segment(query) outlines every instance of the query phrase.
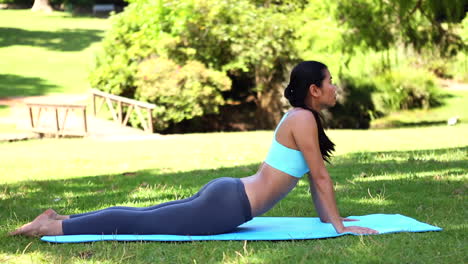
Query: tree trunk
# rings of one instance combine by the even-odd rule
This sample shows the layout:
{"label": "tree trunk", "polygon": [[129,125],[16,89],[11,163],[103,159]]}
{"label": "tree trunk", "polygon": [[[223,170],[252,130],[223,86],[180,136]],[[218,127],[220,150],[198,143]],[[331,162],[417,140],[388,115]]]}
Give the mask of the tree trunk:
{"label": "tree trunk", "polygon": [[283,95],[286,84],[288,70],[287,63],[280,61],[271,69],[256,69],[255,83],[257,87],[263,87],[257,94],[256,102],[257,106],[256,115],[256,127],[259,129],[274,129],[284,113],[290,107],[289,104]]}
{"label": "tree trunk", "polygon": [[257,101],[256,120],[256,127],[259,129],[273,129],[277,124],[280,120],[282,115],[285,110],[286,106],[282,101],[282,92],[279,91],[279,85],[275,85],[274,89],[270,89],[259,92]]}
{"label": "tree trunk", "polygon": [[53,10],[49,2],[49,0],[35,0],[32,8],[30,9],[35,12],[38,11],[40,11],[48,13],[51,13]]}

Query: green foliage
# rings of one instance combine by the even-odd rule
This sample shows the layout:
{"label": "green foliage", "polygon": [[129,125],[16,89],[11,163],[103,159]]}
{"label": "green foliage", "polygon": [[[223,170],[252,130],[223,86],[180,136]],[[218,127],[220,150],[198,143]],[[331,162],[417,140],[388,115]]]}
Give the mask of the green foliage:
{"label": "green foliage", "polygon": [[250,3],[251,2],[258,6],[261,6],[269,8],[290,9],[302,8],[307,5],[307,3],[310,1],[306,0],[250,0]]}
{"label": "green foliage", "polygon": [[[89,7],[96,3],[107,3],[112,4],[110,3],[119,4],[124,4],[124,0],[49,0],[50,5],[58,6],[62,5],[62,4],[67,6],[68,5],[84,7]],[[32,6],[34,2],[34,0],[0,0],[0,3],[11,4],[15,4],[27,6]]]}
{"label": "green foliage", "polygon": [[181,67],[169,59],[159,58],[151,58],[139,64],[138,71],[136,77],[136,99],[153,103],[158,106],[153,113],[156,117],[155,123],[157,130],[167,128],[170,123],[176,123],[185,119],[189,119],[211,113],[218,113],[220,105],[224,104],[224,100],[220,92],[229,90],[231,86],[231,81],[224,73],[208,69],[201,63],[196,61],[189,61]]}
{"label": "green foliage", "polygon": [[[467,66],[466,51],[459,39],[466,43],[466,18],[462,21],[449,20],[434,22],[420,13],[430,8],[425,4],[420,6],[414,1],[389,1],[385,2],[369,0],[329,2],[311,0],[301,15],[299,31],[300,38],[296,43],[301,58],[323,61],[328,65],[333,76],[340,81],[340,86],[344,89],[343,99],[329,111],[332,115],[326,115],[327,122],[330,127],[349,128],[367,128],[371,119],[378,118],[387,113],[403,109],[426,108],[439,105],[442,97],[435,84],[435,76],[446,78],[466,79]],[[442,33],[447,38],[453,37],[452,48],[444,48],[436,34]],[[406,29],[417,34],[416,36],[407,36]],[[453,52],[457,54],[448,59]],[[437,27],[444,26],[442,31]],[[461,4],[457,0],[454,5]],[[411,17],[405,16],[413,12]]]}
{"label": "green foliage", "polygon": [[[452,77],[457,80],[463,82],[468,83],[468,47],[466,47],[464,51],[459,53],[452,59],[445,62],[447,66],[447,75]],[[464,43],[468,43],[468,16],[466,16],[461,23],[461,27],[459,30],[461,38]]]}
{"label": "green foliage", "polygon": [[434,76],[430,73],[423,70],[413,69],[410,71],[407,69],[395,69],[397,70],[388,71],[376,76],[375,79],[375,83],[378,91],[374,95],[374,102],[378,110],[387,113],[393,111],[418,108],[426,109],[430,107],[441,105],[441,93],[437,88]]}
{"label": "green foliage", "polygon": [[91,86],[113,94],[121,95],[130,97],[134,97],[135,86],[134,81],[138,63],[155,52],[166,44],[156,41],[159,35],[164,33],[164,28],[170,28],[175,31],[177,26],[167,20],[165,24],[159,22],[160,17],[169,16],[170,18],[171,12],[169,8],[164,6],[161,1],[155,1],[150,3],[145,7],[135,4],[128,6],[124,12],[111,17],[112,28],[108,31],[106,36],[102,43],[103,47],[103,51],[97,55],[94,68],[89,77]]}
{"label": "green foliage", "polygon": [[345,33],[344,28],[340,27],[333,15],[336,8],[336,3],[325,1],[311,0],[304,10],[300,14],[298,18],[297,32],[299,37],[295,44],[301,58],[305,60],[315,60],[323,62],[328,66],[331,73],[336,76],[340,74],[340,70],[346,63],[346,55],[341,52],[347,45],[342,40],[341,35]]}
{"label": "green foliage", "polygon": [[429,109],[419,109],[405,110],[391,113],[387,115],[372,120],[371,124],[371,128],[407,127],[415,127],[440,125],[444,126],[447,124],[447,120],[454,117],[458,117],[460,123],[467,123],[468,117],[468,93],[468,89],[451,89],[449,88],[444,90],[443,102],[442,106]]}
{"label": "green foliage", "polygon": [[134,97],[136,89],[135,76],[140,62],[154,55],[160,57],[169,58],[179,65],[183,65],[190,61],[199,61],[211,69],[227,73],[235,84],[237,80],[247,80],[253,85],[232,89],[247,96],[252,95],[261,101],[261,92],[267,92],[286,80],[287,65],[296,58],[293,43],[295,38],[293,23],[286,13],[280,12],[275,8],[268,8],[257,6],[246,0],[236,1],[232,0],[222,1],[212,0],[202,1],[186,0],[182,1],[168,0],[149,1],[145,0],[134,0],[121,14],[115,15],[112,19],[113,26],[103,43],[103,52],[97,57],[96,64],[90,75],[91,86],[105,91],[125,96]]}
{"label": "green foliage", "polygon": [[372,99],[372,94],[376,89],[375,84],[368,81],[366,82],[361,79],[354,78],[351,76],[342,76],[340,80],[341,96],[334,108],[328,109],[332,116],[328,116],[327,121],[327,125],[334,128],[342,128],[365,129],[369,128],[372,119],[380,114],[375,110],[374,103]]}
{"label": "green foliage", "polygon": [[32,6],[34,0],[0,0],[0,4],[11,4],[24,5],[28,5]]}
{"label": "green foliage", "polygon": [[453,76],[454,79],[460,82],[467,83],[468,83],[468,54],[466,53],[460,53],[455,57],[453,61],[448,62],[448,72],[449,76]]}
{"label": "green foliage", "polygon": [[[113,26],[104,42],[104,52],[98,60],[96,68],[104,67],[116,59],[132,66],[152,54],[160,56],[169,57],[177,63],[183,63],[189,60],[197,60],[212,68],[219,70],[237,72],[253,72],[257,69],[274,68],[276,60],[287,59],[292,51],[288,50],[291,45],[292,29],[287,27],[288,19],[284,14],[274,13],[269,9],[257,8],[247,1],[186,1],[134,1],[123,13],[113,17]],[[109,92],[120,94],[125,92],[125,87],[132,84],[132,78],[122,78],[128,81],[119,85],[106,84],[105,79],[98,73],[92,75],[92,84]],[[117,75],[122,66],[117,65],[114,70],[109,65],[109,71]]]}
{"label": "green foliage", "polygon": [[395,0],[391,1],[369,0],[355,0],[351,1],[340,1],[336,10],[336,18],[348,27],[347,33],[343,35],[344,41],[349,44],[349,53],[356,47],[369,48],[377,51],[384,50],[400,42],[408,46],[412,46],[419,52],[424,49],[435,50],[443,57],[450,57],[465,49],[466,45],[456,30],[455,23],[459,23],[465,16],[464,9],[466,4],[464,0],[443,1],[435,0],[422,1],[416,0]]}
{"label": "green foliage", "polygon": [[343,36],[344,38],[344,42],[348,43],[347,52],[352,52],[355,47],[361,47],[359,48],[369,47],[374,50],[385,50],[395,43],[397,37],[392,33],[393,20],[394,18],[392,12],[393,7],[390,3],[386,4],[379,4],[377,0],[362,0],[358,1],[340,1],[336,9],[336,15],[339,21],[346,24],[349,29]]}
{"label": "green foliage", "polygon": [[98,1],[92,0],[50,0],[51,4],[63,4],[66,6],[75,6],[86,7],[90,7]]}

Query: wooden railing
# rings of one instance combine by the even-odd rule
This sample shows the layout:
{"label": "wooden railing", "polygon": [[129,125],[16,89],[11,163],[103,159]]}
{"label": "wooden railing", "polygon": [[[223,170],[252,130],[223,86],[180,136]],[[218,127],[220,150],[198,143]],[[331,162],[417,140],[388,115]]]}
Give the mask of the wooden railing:
{"label": "wooden railing", "polygon": [[[148,133],[153,133],[153,122],[152,111],[156,106],[156,105],[135,100],[127,98],[106,93],[96,89],[92,89],[93,113],[95,117],[105,103],[112,116],[113,120],[123,126],[126,126],[131,115],[133,111],[135,111],[142,126],[144,131]],[[146,118],[142,111],[142,110],[146,110]]]}
{"label": "wooden railing", "polygon": [[[32,131],[37,133],[48,134],[53,134],[57,137],[61,135],[69,135],[82,136],[86,135],[88,131],[86,113],[86,105],[76,104],[59,104],[33,103],[26,103],[29,110],[30,120]],[[83,118],[82,126],[83,125],[81,130],[72,129],[67,131],[66,126],[67,117],[69,116],[69,112],[74,110],[80,112]],[[54,118],[47,120],[53,122],[49,127],[48,124],[41,124],[41,113],[50,110],[48,109],[52,109]],[[34,111],[35,108],[38,111]]]}

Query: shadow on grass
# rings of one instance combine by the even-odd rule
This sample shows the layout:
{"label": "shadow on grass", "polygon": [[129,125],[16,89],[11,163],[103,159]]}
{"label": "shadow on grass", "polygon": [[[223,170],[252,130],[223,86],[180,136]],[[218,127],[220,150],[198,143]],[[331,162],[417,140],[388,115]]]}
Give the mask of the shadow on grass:
{"label": "shadow on grass", "polygon": [[[337,196],[342,215],[361,215],[375,213],[397,213],[407,215],[422,221],[445,223],[455,223],[465,221],[463,210],[459,210],[463,204],[456,189],[463,185],[463,180],[447,180],[448,175],[468,172],[465,159],[445,161],[437,161],[429,157],[461,153],[461,157],[466,157],[468,147],[429,150],[392,152],[358,153],[337,157],[335,163],[330,169],[330,173],[338,185]],[[197,192],[207,181],[220,177],[241,177],[252,174],[259,164],[248,165],[211,170],[198,170],[176,173],[166,173],[156,170],[146,170],[120,174],[89,176],[80,178],[42,181],[27,181],[11,184],[0,185],[0,194],[2,198],[0,206],[0,225],[3,232],[13,224],[29,221],[47,208],[54,208],[60,213],[76,213],[90,211],[116,205],[125,205],[129,202],[138,206],[148,206],[171,200],[186,198]],[[267,216],[316,216],[311,201],[307,185],[301,183],[284,199],[269,212]],[[7,238],[0,238],[1,252],[15,255],[19,248],[25,248],[32,238]],[[56,247],[68,247],[64,244],[51,247],[44,243],[36,245],[37,249],[52,254],[60,254]],[[399,179],[387,179],[386,175],[396,173],[403,176]],[[74,247],[72,251],[79,251],[81,247]],[[363,177],[366,181],[354,181]],[[361,176],[364,171],[368,176]]]}
{"label": "shadow on grass", "polygon": [[420,127],[435,126],[445,125],[447,124],[447,120],[431,121],[408,122],[407,122],[396,120],[393,121],[390,121],[387,125],[387,127],[398,128],[416,127]]}
{"label": "shadow on grass", "polygon": [[[465,98],[468,98],[468,94],[463,91],[449,91],[451,92],[444,91],[440,96],[440,104],[433,106],[429,109],[425,110],[419,109],[406,110],[401,112],[394,113],[389,115],[390,118],[384,117],[381,119],[377,119],[372,122],[371,126],[376,129],[387,128],[423,127],[447,125],[447,119],[452,116],[446,116],[441,109],[451,109],[450,111],[454,113],[453,115],[462,115],[464,107],[463,103]],[[412,119],[407,121],[401,121],[402,116],[405,119]],[[425,120],[419,120],[422,115]],[[467,122],[462,120],[458,122]]]}
{"label": "shadow on grass", "polygon": [[[408,151],[372,152],[355,153],[344,156],[336,157],[333,161],[333,165],[329,167],[330,174],[337,186],[337,198],[342,216],[371,214],[372,213],[403,214],[417,219],[421,221],[442,221],[449,215],[449,211],[462,209],[461,198],[465,194],[467,187],[462,178],[468,174],[467,162],[468,151],[468,147]],[[283,210],[279,210],[277,206],[267,214],[274,216],[293,213],[290,209],[294,208],[300,214],[296,216],[306,216],[311,213],[316,215],[313,205],[304,202],[310,195],[306,184],[298,187],[285,199],[281,201]],[[457,152],[462,159],[446,161],[441,161],[430,157],[439,157],[443,155],[450,155]],[[452,216],[453,221],[464,221],[461,212],[458,217]],[[432,216],[425,210],[430,207]]]}
{"label": "shadow on grass", "polygon": [[55,89],[59,88],[59,86],[49,83],[44,79],[36,77],[26,77],[17,75],[9,74],[0,74],[0,80],[2,80],[0,83],[0,98],[5,97],[27,96],[31,96],[42,95],[52,91]]}
{"label": "shadow on grass", "polygon": [[463,147],[439,149],[434,149],[411,151],[399,151],[377,152],[364,152],[354,153],[338,157],[333,161],[335,165],[331,167],[331,171],[341,174],[346,178],[345,174],[352,171],[359,171],[360,173],[364,171],[369,171],[374,174],[411,173],[425,172],[433,170],[452,169],[456,168],[468,172],[467,164],[467,160],[460,160],[442,161],[435,159],[443,155],[451,155],[459,153],[463,156],[467,157],[468,153],[468,146]]}
{"label": "shadow on grass", "polygon": [[93,43],[101,40],[103,31],[101,30],[79,29],[63,29],[59,31],[32,31],[16,28],[10,28],[0,27],[0,47],[5,47],[13,45],[18,45],[42,47],[52,50],[65,51],[80,51],[88,47]]}

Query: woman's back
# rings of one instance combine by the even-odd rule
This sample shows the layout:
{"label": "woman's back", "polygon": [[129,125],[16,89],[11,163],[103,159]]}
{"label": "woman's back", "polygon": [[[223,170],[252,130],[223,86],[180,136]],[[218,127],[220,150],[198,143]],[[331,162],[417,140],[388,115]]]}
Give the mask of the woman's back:
{"label": "woman's back", "polygon": [[[252,216],[257,216],[264,213],[273,207],[276,203],[287,195],[296,185],[300,178],[287,173],[288,169],[283,170],[280,166],[271,165],[266,162],[262,163],[257,173],[251,176],[241,179],[245,186],[247,195],[251,204],[252,212]],[[294,133],[292,124],[298,115],[311,115],[309,111],[299,108],[295,108],[287,113],[285,118],[279,123],[275,133],[272,146],[279,144],[284,147],[291,150],[292,155],[295,151],[300,153],[294,139]],[[297,157],[291,160],[297,164],[290,164],[289,168],[301,166],[306,161]],[[290,157],[284,157],[284,163],[291,163]],[[281,158],[276,157],[276,163]],[[307,167],[303,174],[308,171]],[[287,154],[287,152],[280,154]]]}

